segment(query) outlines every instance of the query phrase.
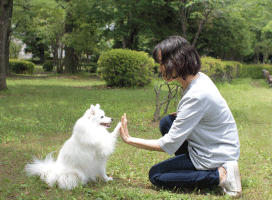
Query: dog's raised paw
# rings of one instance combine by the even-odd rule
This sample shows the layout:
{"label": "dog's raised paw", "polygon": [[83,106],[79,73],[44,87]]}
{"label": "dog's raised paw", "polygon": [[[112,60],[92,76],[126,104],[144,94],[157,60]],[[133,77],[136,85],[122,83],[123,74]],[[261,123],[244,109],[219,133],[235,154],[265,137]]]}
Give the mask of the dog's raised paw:
{"label": "dog's raised paw", "polygon": [[119,122],[116,127],[115,130],[115,131],[119,132],[119,131],[121,127],[121,122]]}
{"label": "dog's raised paw", "polygon": [[107,177],[109,178],[105,181],[113,181],[113,178],[111,177]]}

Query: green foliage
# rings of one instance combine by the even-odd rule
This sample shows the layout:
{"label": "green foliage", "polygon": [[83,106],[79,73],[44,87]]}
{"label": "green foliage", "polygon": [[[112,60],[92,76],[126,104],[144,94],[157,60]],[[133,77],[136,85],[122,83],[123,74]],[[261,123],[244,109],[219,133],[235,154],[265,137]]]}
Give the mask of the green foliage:
{"label": "green foliage", "polygon": [[85,64],[85,66],[84,67],[86,72],[95,73],[97,72],[98,64],[93,62],[92,62]]}
{"label": "green foliage", "polygon": [[118,49],[114,49],[109,51],[102,54],[101,55],[98,61],[98,72],[105,81],[108,86],[119,86],[132,87],[143,86],[147,84],[151,81],[152,72],[154,65],[154,60],[148,57],[148,55],[144,52],[140,52],[129,50]]}
{"label": "green foliage", "polygon": [[12,59],[10,59],[9,62],[9,66],[11,71],[17,74],[33,74],[35,65],[33,65],[35,64],[29,61],[24,61]]}
{"label": "green foliage", "polygon": [[10,41],[9,52],[9,57],[18,58],[19,56],[20,51],[22,46],[22,44],[17,41],[13,39]]}
{"label": "green foliage", "polygon": [[231,80],[236,77],[240,77],[241,70],[243,65],[239,62],[233,61],[223,61],[224,66],[224,70],[226,74],[227,79],[230,80]]}
{"label": "green foliage", "polygon": [[210,77],[214,79],[222,79],[224,76],[223,64],[221,60],[220,59],[216,59],[211,57],[204,57],[201,59],[202,65],[202,71]]}
{"label": "green foliage", "polygon": [[50,71],[48,72],[53,71],[54,66],[52,61],[48,61],[44,63],[43,66],[43,70],[46,71]]}
{"label": "green foliage", "polygon": [[256,64],[246,64],[248,65],[243,65],[241,72],[241,76],[242,78],[249,77],[255,79],[263,79],[264,77],[262,71],[262,69],[266,69],[267,70],[271,73],[272,73],[272,65]]}
{"label": "green foliage", "polygon": [[202,67],[202,71],[214,80],[231,81],[233,78],[238,77],[244,78],[263,79],[264,77],[261,69],[265,69],[272,73],[272,65],[256,64],[242,64],[238,62],[234,61],[224,61],[210,57],[203,57],[202,59],[201,57]]}
{"label": "green foliage", "polygon": [[239,77],[241,72],[242,66],[242,64],[238,62],[234,61],[222,61],[221,59],[217,59],[210,57],[203,57],[202,59],[201,57],[202,67],[202,71],[214,80],[229,81],[236,77]]}

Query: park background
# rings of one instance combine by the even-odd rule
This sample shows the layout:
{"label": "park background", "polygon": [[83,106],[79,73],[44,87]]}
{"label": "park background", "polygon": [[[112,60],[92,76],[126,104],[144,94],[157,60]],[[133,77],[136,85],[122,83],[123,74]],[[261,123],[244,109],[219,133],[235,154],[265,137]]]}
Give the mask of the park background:
{"label": "park background", "polygon": [[[171,35],[179,35],[185,37],[197,50],[202,58],[202,70],[213,79],[229,106],[237,122],[241,146],[241,157],[239,161],[243,191],[242,199],[272,199],[271,114],[272,96],[268,78],[263,75],[263,68],[272,74],[271,60],[272,54],[272,1],[268,0],[141,0],[134,1],[122,0],[10,0],[1,2],[0,48],[0,95],[0,199],[231,199],[221,192],[220,188],[194,190],[183,188],[171,191],[154,188],[148,180],[148,172],[151,166],[168,158],[167,154],[146,151],[127,146],[119,140],[114,154],[110,157],[107,167],[107,174],[113,177],[114,181],[110,183],[96,182],[81,186],[72,191],[63,191],[56,187],[50,188],[36,177],[27,177],[23,171],[26,163],[31,161],[33,155],[39,158],[43,158],[52,151],[58,152],[64,142],[70,137],[74,123],[91,104],[99,103],[107,115],[115,119],[113,128],[123,114],[127,113],[131,135],[148,139],[159,139],[158,120],[153,120],[157,102],[155,89],[161,86],[159,102],[168,97],[170,89],[179,85],[167,85],[158,77],[157,66],[154,62],[148,67],[149,73],[147,80],[139,87],[110,84],[101,71],[102,63],[101,55],[109,54],[111,58],[115,50],[122,50],[122,56],[144,52],[146,59],[150,59],[154,45]],[[168,113],[175,111],[177,98],[181,98],[179,89],[177,95],[169,102]],[[137,64],[130,60],[122,69],[138,68]],[[142,75],[135,73],[134,81]],[[120,66],[115,61],[112,69]],[[25,59],[24,54],[31,55]]]}

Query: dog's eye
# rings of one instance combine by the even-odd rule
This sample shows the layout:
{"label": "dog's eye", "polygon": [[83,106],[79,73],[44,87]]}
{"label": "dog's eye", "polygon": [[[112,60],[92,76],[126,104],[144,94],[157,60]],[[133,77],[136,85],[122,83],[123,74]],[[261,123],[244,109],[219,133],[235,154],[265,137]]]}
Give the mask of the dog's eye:
{"label": "dog's eye", "polygon": [[104,116],[101,116],[101,118],[104,118]]}

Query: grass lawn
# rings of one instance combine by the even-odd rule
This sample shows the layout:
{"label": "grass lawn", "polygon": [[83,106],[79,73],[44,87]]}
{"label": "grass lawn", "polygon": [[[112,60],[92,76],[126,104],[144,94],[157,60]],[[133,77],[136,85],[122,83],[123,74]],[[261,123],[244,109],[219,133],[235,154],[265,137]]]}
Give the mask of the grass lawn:
{"label": "grass lawn", "polygon": [[[79,187],[71,191],[64,191],[56,187],[50,188],[37,177],[27,177],[23,171],[26,163],[31,161],[33,155],[39,158],[43,158],[49,153],[56,150],[56,156],[62,145],[71,135],[72,128],[76,120],[84,114],[91,104],[99,103],[107,115],[115,119],[112,131],[121,117],[126,111],[129,122],[129,129],[132,136],[153,139],[159,138],[158,122],[152,122],[155,105],[154,83],[142,89],[114,89],[105,87],[101,79],[86,74],[71,76],[46,76],[34,75],[30,77],[11,77],[7,79],[8,91],[0,93],[0,199],[142,199],[231,199],[230,197],[223,195],[219,187],[202,190],[197,189],[191,190],[182,188],[174,191],[157,189],[148,181],[148,172],[153,165],[170,157],[166,153],[146,151],[129,146],[119,140],[114,154],[110,157],[107,167],[107,174],[113,177],[114,182],[91,182],[84,186]],[[264,80],[238,79],[229,84],[218,83],[217,85],[221,93],[228,103],[236,120],[240,136],[241,150],[241,155],[239,163],[242,181],[243,193],[241,199],[272,199],[272,157],[271,152],[272,136],[271,114],[272,102],[272,91]],[[171,105],[169,112],[175,111],[175,106]]]}

